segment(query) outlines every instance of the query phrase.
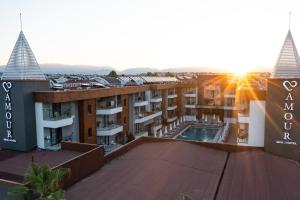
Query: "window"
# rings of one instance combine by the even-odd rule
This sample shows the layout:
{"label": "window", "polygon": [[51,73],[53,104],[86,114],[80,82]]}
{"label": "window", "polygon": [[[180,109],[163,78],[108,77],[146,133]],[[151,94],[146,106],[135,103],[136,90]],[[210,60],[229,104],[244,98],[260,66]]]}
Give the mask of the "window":
{"label": "window", "polygon": [[92,128],[88,128],[88,137],[92,137]]}
{"label": "window", "polygon": [[94,113],[92,111],[92,105],[90,104],[88,104],[88,113],[90,114]]}

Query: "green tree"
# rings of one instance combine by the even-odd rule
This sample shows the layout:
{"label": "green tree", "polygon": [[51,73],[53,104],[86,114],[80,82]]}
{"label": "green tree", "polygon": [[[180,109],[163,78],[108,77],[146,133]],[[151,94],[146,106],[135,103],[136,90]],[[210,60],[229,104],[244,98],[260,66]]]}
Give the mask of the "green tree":
{"label": "green tree", "polygon": [[29,193],[36,194],[38,196],[37,200],[60,200],[64,199],[64,191],[62,187],[61,183],[64,178],[70,174],[70,169],[60,168],[51,170],[48,165],[42,165],[40,166],[32,162],[29,167],[25,176],[25,181],[29,182],[30,187],[22,186],[18,186],[11,189],[8,193],[10,195],[19,195],[25,200],[29,199]]}
{"label": "green tree", "polygon": [[167,77],[174,77],[175,75],[174,74],[170,72],[166,72],[165,75]]}
{"label": "green tree", "polygon": [[192,200],[192,198],[190,196],[183,194],[180,195],[180,200]]}
{"label": "green tree", "polygon": [[117,77],[117,72],[114,70],[113,70],[107,75],[110,77]]}

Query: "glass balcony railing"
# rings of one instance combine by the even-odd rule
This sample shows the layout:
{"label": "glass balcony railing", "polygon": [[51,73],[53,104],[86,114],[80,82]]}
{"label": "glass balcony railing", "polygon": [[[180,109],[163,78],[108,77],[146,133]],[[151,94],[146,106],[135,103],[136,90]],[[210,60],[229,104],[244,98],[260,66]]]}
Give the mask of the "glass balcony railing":
{"label": "glass balcony railing", "polygon": [[185,94],[196,94],[196,90],[189,90],[191,91],[186,91]]}
{"label": "glass balcony railing", "polygon": [[113,124],[106,125],[102,127],[97,127],[97,130],[104,131],[112,130],[120,127],[121,125],[116,122],[117,123],[111,123]]}
{"label": "glass balcony railing", "polygon": [[112,109],[117,107],[121,107],[121,103],[115,103],[117,102],[111,103],[112,102],[102,105],[97,105],[97,109]]}
{"label": "glass balcony railing", "polygon": [[53,111],[44,109],[43,112],[43,119],[49,121],[55,121],[63,119],[70,118],[71,116],[71,108],[69,109],[65,109],[67,110],[62,113]]}

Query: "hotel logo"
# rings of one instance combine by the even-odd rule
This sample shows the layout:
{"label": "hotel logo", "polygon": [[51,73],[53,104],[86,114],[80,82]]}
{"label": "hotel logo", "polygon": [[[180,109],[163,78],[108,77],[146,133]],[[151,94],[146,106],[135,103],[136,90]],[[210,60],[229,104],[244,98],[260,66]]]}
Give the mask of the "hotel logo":
{"label": "hotel logo", "polygon": [[6,130],[6,134],[3,140],[7,142],[15,142],[17,141],[13,138],[12,127],[12,109],[11,98],[10,91],[12,87],[12,83],[10,82],[4,82],[3,81],[2,86],[5,92],[5,117],[6,121],[5,122]]}
{"label": "hotel logo", "polygon": [[284,144],[297,145],[297,144],[293,139],[291,135],[291,131],[293,127],[293,122],[292,122],[294,117],[293,114],[295,102],[294,103],[293,93],[294,95],[293,90],[297,87],[298,83],[296,80],[291,81],[286,80],[282,82],[282,84],[284,88],[287,92],[287,95],[285,99],[284,100],[284,108],[283,106],[284,113],[283,117],[284,123],[284,129],[282,133],[282,139],[275,142],[278,144]]}

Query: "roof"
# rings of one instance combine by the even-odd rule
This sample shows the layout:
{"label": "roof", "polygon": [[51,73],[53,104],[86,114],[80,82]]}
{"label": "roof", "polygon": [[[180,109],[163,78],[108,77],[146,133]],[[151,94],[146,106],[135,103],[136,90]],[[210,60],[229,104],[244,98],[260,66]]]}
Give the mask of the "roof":
{"label": "roof", "polygon": [[193,200],[202,199],[276,199],[299,199],[300,195],[299,184],[300,186],[300,168],[296,162],[270,154],[261,150],[232,153],[182,141],[175,141],[171,142],[162,142],[142,143],[121,156],[113,160],[92,175],[84,179],[67,189],[66,195],[67,199],[111,199],[113,200],[124,199],[136,200],[141,199],[149,200],[156,199],[163,199],[168,200],[179,199],[179,195],[183,193],[191,196]]}
{"label": "roof", "polygon": [[27,41],[23,32],[22,30],[19,35],[16,43],[9,59],[8,63],[5,68],[1,78],[3,80],[46,80],[45,76],[41,70],[31,49]]}
{"label": "roof", "polygon": [[222,151],[207,148],[183,142],[165,142],[163,143],[146,143],[138,146],[119,158],[114,160],[95,173],[79,182],[67,190],[66,199],[109,199],[113,200],[120,199],[128,199],[132,200],[149,199],[178,199],[180,193],[190,194],[194,199],[213,199],[226,158],[227,153]]}
{"label": "roof", "polygon": [[[35,163],[40,164],[47,164],[51,167],[57,166],[58,165],[64,162],[81,154],[82,154],[82,152],[66,150],[62,150],[58,151],[34,151],[23,153],[19,153],[9,157],[0,161],[0,166],[1,172],[4,172],[23,176],[25,173],[29,164],[33,158]],[[5,152],[1,154],[7,154],[7,152]]]}
{"label": "roof", "polygon": [[290,29],[287,34],[286,38],[280,52],[275,68],[273,75],[274,78],[291,78],[300,77],[300,72],[299,57]]}

